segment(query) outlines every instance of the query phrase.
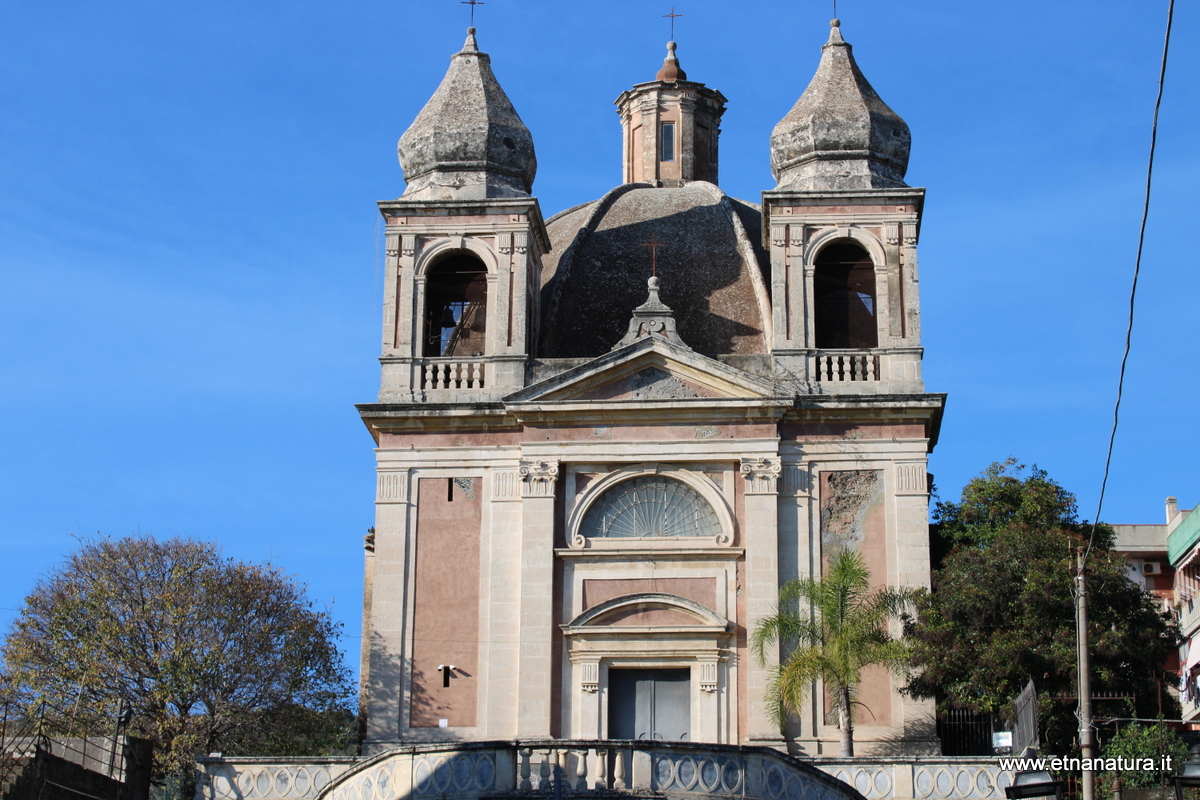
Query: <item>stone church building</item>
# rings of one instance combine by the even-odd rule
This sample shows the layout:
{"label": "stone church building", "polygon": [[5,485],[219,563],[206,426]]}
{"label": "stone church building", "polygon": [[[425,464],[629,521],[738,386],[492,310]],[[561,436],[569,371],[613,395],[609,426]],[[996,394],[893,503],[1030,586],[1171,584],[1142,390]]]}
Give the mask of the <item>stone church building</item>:
{"label": "stone church building", "polygon": [[[783,732],[773,725],[763,696],[773,663],[759,664],[747,642],[787,579],[819,575],[830,552],[846,547],[861,551],[878,586],[929,586],[927,458],[937,439],[945,395],[926,393],[923,381],[917,247],[924,191],[905,184],[910,130],[866,82],[835,20],[811,84],[766,141],[776,182],[756,203],[726,196],[719,184],[721,92],[688,78],[671,43],[660,71],[618,97],[624,182],[594,201],[545,217],[534,193],[535,144],[470,32],[439,87],[398,143],[407,191],[379,205],[386,222],[386,279],[379,399],[357,407],[377,446],[377,521],[367,546],[362,687],[367,755],[414,743],[524,739],[625,739],[768,745],[802,755],[837,754],[837,717],[820,688]],[[861,688],[855,727],[859,753],[937,753],[932,704],[906,698],[888,672],[872,670]]]}

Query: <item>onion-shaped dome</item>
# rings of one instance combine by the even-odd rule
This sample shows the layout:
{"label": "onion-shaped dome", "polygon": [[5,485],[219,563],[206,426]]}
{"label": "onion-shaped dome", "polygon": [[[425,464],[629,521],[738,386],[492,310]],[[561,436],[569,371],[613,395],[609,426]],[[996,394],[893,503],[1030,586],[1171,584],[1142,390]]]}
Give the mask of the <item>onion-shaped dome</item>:
{"label": "onion-shaped dome", "polygon": [[850,45],[841,37],[839,21],[835,19],[817,71],[806,90],[791,110],[776,126],[771,137],[772,170],[778,184],[775,190],[841,190],[903,187],[911,146],[911,135],[907,124],[881,100],[857,66]]}
{"label": "onion-shaped dome", "polygon": [[695,352],[712,357],[761,355],[768,351],[770,306],[765,277],[769,263],[760,243],[761,213],[757,206],[731,198],[710,182],[695,181],[676,188],[653,188],[646,184],[626,184],[613,189],[601,199],[562,212],[546,222],[552,250],[542,260],[542,317],[539,358],[593,358],[606,354],[626,336],[635,310],[647,300],[647,282],[654,264],[661,279],[661,304],[674,318],[678,338]]}
{"label": "onion-shaped dome", "polygon": [[667,45],[668,54],[664,59],[663,65],[655,76],[655,80],[667,82],[686,81],[687,77],[686,73],[681,67],[676,53],[677,45],[674,41],[669,41]]}
{"label": "onion-shaped dome", "polygon": [[398,153],[408,186],[403,197],[411,199],[473,199],[529,196],[536,172],[536,160],[532,137],[492,72],[488,55],[478,50],[474,28],[470,28],[462,51],[453,56],[450,67],[438,88],[399,141]]}

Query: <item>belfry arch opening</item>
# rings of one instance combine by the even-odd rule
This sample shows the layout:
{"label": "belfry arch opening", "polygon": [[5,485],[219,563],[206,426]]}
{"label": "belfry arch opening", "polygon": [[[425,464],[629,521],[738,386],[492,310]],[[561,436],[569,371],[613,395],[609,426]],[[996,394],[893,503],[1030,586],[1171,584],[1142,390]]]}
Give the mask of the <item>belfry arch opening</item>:
{"label": "belfry arch opening", "polygon": [[816,257],[814,273],[814,323],[815,347],[819,349],[865,349],[878,347],[876,288],[874,264],[866,250],[852,241],[838,241],[827,246]]}
{"label": "belfry arch opening", "polygon": [[477,257],[460,253],[445,258],[429,270],[426,281],[422,356],[427,357],[469,357],[485,355],[487,304],[487,269]]}

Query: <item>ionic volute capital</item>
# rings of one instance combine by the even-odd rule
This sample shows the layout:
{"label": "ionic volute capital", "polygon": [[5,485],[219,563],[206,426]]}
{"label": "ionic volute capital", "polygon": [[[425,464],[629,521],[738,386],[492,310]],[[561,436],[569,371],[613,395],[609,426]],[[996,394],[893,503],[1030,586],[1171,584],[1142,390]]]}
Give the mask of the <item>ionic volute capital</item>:
{"label": "ionic volute capital", "polygon": [[524,460],[520,462],[518,471],[522,482],[522,497],[553,497],[555,492],[555,486],[559,472],[559,465],[558,461]]}
{"label": "ionic volute capital", "polygon": [[746,482],[746,494],[776,494],[778,490],[778,481],[782,470],[781,459],[777,457],[754,457],[741,460],[740,470]]}

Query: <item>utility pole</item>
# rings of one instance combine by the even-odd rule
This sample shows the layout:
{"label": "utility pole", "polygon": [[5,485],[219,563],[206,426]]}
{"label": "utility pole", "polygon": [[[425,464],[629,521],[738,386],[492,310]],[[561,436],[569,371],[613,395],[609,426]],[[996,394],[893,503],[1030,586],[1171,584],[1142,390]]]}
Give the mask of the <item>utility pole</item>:
{"label": "utility pole", "polygon": [[1095,752],[1091,702],[1089,653],[1087,621],[1087,596],[1085,566],[1085,549],[1079,546],[1076,551],[1077,559],[1077,572],[1075,577],[1077,613],[1077,664],[1079,705],[1078,712],[1081,755],[1084,761],[1084,768],[1081,772],[1081,788],[1082,800],[1094,800],[1094,771],[1090,768]]}

